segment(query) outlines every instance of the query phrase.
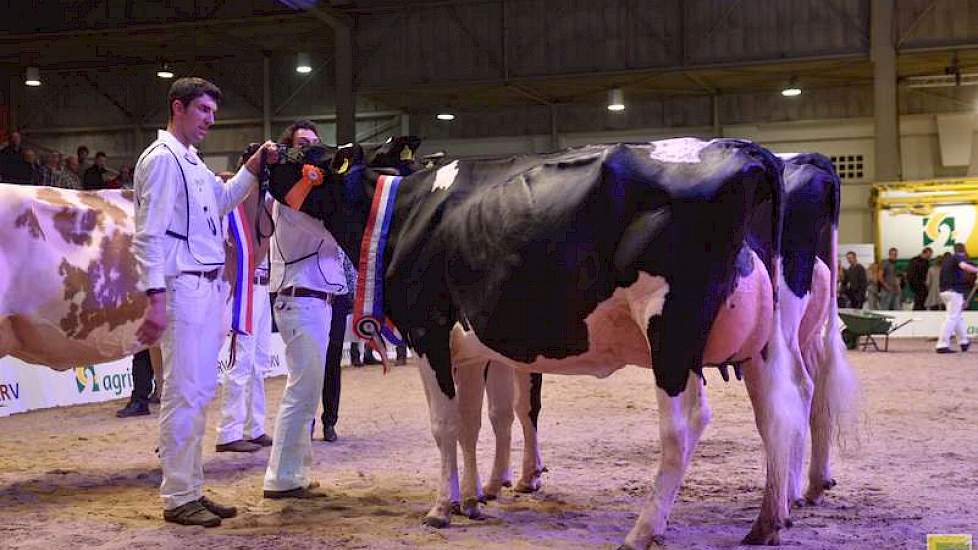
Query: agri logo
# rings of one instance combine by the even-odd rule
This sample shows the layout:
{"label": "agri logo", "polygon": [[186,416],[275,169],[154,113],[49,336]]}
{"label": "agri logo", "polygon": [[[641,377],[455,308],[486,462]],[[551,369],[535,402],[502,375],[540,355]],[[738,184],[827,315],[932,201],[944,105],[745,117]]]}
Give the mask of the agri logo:
{"label": "agri logo", "polygon": [[[923,225],[923,245],[928,246],[936,243],[936,246],[943,247],[952,247],[955,243],[955,218],[946,214],[938,212],[929,217],[924,217],[922,221]],[[942,228],[946,228],[947,233],[947,237],[944,242],[936,242],[941,238]]]}
{"label": "agri logo", "polygon": [[100,378],[96,371],[96,366],[91,366],[79,367],[74,368],[76,388],[79,394],[85,393],[87,389],[91,393],[107,392],[117,396],[122,394],[125,390],[131,390],[133,385],[131,371],[119,373],[103,374]]}
{"label": "agri logo", "polygon": [[76,386],[79,394],[84,392],[89,386],[89,381],[91,381],[91,392],[99,392],[100,389],[94,366],[86,366],[84,367],[78,367],[74,368]]}

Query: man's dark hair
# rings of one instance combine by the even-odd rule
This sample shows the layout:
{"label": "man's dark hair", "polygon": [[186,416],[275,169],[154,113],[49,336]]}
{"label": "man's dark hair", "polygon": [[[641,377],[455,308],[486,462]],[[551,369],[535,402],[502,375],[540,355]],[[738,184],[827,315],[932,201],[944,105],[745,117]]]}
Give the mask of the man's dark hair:
{"label": "man's dark hair", "polygon": [[76,150],[76,154],[80,154],[84,151],[87,155],[89,153],[89,149],[84,145],[80,145]]}
{"label": "man's dark hair", "polygon": [[100,157],[107,157],[106,153],[102,151],[98,151],[95,155],[95,157],[96,159]]}
{"label": "man's dark hair", "polygon": [[892,247],[887,251],[890,252],[898,252],[897,248],[893,247]]}
{"label": "man's dark hair", "polygon": [[177,100],[186,107],[194,100],[206,94],[212,98],[219,106],[223,99],[222,91],[214,84],[204,79],[197,77],[184,77],[176,80],[171,86],[168,95],[168,107],[171,118],[173,115],[173,101]]}
{"label": "man's dark hair", "polygon": [[301,119],[290,125],[283,133],[279,140],[279,142],[287,145],[291,147],[293,144],[293,136],[296,131],[302,129],[310,130],[318,136],[319,134],[318,127],[312,121]]}
{"label": "man's dark hair", "polygon": [[965,245],[962,243],[955,243],[954,245],[954,249],[955,253],[962,254],[966,253]]}
{"label": "man's dark hair", "polygon": [[926,247],[922,250],[922,254],[924,252],[929,252],[933,253],[933,251],[931,247]]}

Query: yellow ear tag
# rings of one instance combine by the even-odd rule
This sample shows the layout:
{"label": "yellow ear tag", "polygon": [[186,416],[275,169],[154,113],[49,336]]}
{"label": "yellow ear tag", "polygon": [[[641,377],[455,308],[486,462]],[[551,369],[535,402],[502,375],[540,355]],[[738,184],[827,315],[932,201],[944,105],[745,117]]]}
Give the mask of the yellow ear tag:
{"label": "yellow ear tag", "polygon": [[349,168],[349,159],[344,158],[343,163],[337,171],[338,174],[344,174]]}
{"label": "yellow ear tag", "polygon": [[400,160],[413,160],[414,157],[413,152],[409,147],[404,147],[401,151],[400,156]]}

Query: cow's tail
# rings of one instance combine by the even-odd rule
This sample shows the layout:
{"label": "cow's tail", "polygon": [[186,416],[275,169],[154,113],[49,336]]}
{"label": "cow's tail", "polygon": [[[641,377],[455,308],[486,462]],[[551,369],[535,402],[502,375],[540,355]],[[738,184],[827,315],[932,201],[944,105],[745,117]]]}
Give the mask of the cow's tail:
{"label": "cow's tail", "polygon": [[858,441],[858,433],[855,429],[859,406],[859,388],[857,380],[846,356],[845,346],[841,336],[838,309],[838,236],[837,223],[832,226],[830,271],[831,275],[830,288],[831,301],[817,371],[812,373],[814,386],[811,423],[813,439],[821,439],[825,441],[835,440],[843,450],[847,445]]}

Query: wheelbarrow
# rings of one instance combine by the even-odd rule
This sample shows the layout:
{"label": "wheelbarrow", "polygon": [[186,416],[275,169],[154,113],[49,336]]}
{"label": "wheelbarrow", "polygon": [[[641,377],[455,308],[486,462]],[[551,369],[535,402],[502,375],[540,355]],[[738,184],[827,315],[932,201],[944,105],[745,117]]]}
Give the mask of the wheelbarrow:
{"label": "wheelbarrow", "polygon": [[871,344],[876,351],[881,351],[875,336],[883,336],[883,351],[888,351],[889,335],[911,322],[912,318],[898,324],[894,324],[895,318],[889,315],[857,310],[848,311],[839,311],[839,316],[845,325],[842,331],[842,337],[848,350],[855,350],[862,342],[862,350],[866,351]]}

